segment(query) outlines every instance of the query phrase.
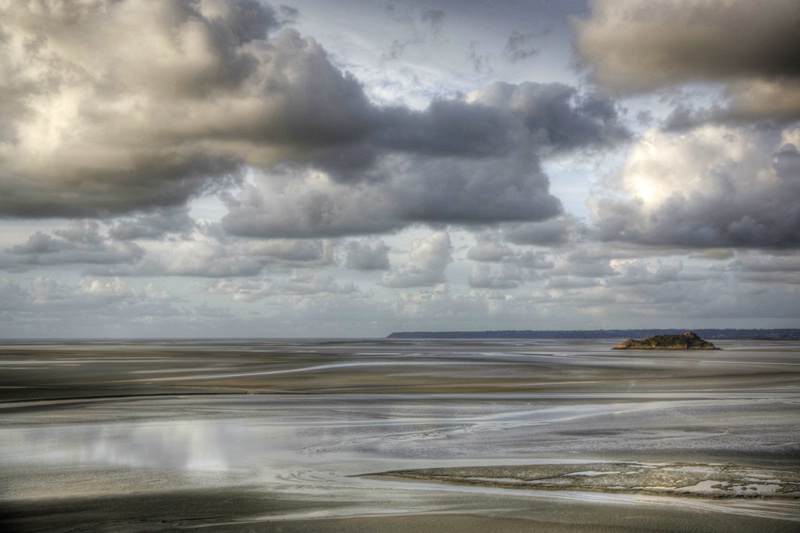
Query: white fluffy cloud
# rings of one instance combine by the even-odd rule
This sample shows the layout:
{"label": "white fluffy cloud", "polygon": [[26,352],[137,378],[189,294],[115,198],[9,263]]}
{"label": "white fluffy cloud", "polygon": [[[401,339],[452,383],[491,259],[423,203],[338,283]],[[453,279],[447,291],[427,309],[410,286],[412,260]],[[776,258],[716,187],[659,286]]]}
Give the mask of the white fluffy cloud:
{"label": "white fluffy cloud", "polygon": [[396,269],[384,275],[382,282],[386,287],[403,288],[433,286],[446,282],[445,268],[452,260],[452,247],[449,234],[445,232],[439,232],[414,241],[408,254],[409,258],[407,262]]}
{"label": "white fluffy cloud", "polygon": [[593,200],[592,211],[602,239],[652,245],[674,245],[696,247],[798,247],[800,239],[800,154],[793,144],[782,144],[781,133],[771,128],[737,128],[708,125],[675,136],[654,130],[647,133],[630,151],[618,187],[627,197],[608,196]]}

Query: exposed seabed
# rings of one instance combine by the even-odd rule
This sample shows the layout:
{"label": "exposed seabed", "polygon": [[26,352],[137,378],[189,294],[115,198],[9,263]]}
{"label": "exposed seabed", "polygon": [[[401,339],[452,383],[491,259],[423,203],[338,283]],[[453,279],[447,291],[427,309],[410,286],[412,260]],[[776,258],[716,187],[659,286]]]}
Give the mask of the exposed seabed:
{"label": "exposed seabed", "polygon": [[149,531],[191,529],[218,531],[796,531],[800,528],[800,343],[720,342],[723,352],[610,352],[613,342],[581,341],[420,341],[405,340],[208,343],[100,343],[9,345],[0,349],[0,531]]}

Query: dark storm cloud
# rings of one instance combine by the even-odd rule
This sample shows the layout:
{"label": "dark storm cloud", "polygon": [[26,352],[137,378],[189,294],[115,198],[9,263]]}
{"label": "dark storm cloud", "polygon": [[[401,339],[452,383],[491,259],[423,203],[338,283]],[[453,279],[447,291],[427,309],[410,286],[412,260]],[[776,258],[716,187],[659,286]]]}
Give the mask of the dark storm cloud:
{"label": "dark storm cloud", "polygon": [[4,38],[0,44],[0,66],[6,74],[0,78],[0,114],[7,120],[0,146],[0,213],[27,217],[101,215],[184,203],[189,197],[239,180],[243,164],[270,164],[284,156],[313,147],[351,141],[364,135],[366,117],[371,109],[358,82],[332,66],[319,44],[288,29],[267,40],[264,36],[277,25],[272,10],[255,1],[197,3],[175,0],[154,3],[102,2],[86,5],[57,1],[33,10],[33,4],[13,4],[0,17]]}
{"label": "dark storm cloud", "polygon": [[[86,168],[75,162],[81,154],[70,157],[65,154],[53,154],[52,168],[48,165],[21,163],[21,166],[38,166],[31,175],[21,175],[13,170],[7,174],[0,158],[0,214],[26,218],[79,217],[89,216],[100,217],[140,210],[181,205],[194,196],[228,187],[241,180],[241,164],[226,157],[215,159],[205,154],[152,153],[146,156],[134,156],[126,168],[122,168],[124,161],[110,161],[106,168]],[[62,166],[62,156],[70,160]],[[100,154],[88,154],[88,160]]]}
{"label": "dark storm cloud", "polygon": [[400,108],[387,111],[382,120],[382,127],[376,131],[373,141],[376,145],[388,149],[434,156],[445,156],[480,157],[505,155],[513,148],[514,118],[498,108],[467,103],[459,100],[436,100],[422,113]]}
{"label": "dark storm cloud", "polygon": [[629,194],[629,198],[611,197],[595,198],[590,202],[601,239],[650,245],[698,247],[791,248],[800,247],[800,154],[794,144],[786,143],[780,138],[781,132],[770,128],[733,129],[716,126],[706,126],[678,136],[651,132],[633,148],[622,177],[621,189]]}
{"label": "dark storm cloud", "polygon": [[799,118],[800,111],[800,11],[795,0],[775,0],[770,2],[695,0],[680,2],[664,0],[595,0],[590,3],[591,17],[572,20],[577,31],[576,50],[591,69],[594,80],[606,86],[625,91],[645,91],[676,84],[698,81],[722,81],[728,83],[728,92],[733,95],[731,114],[744,117]]}
{"label": "dark storm cloud", "polygon": [[[2,78],[3,114],[12,120],[0,147],[0,213],[26,217],[100,216],[180,206],[193,196],[242,184],[247,166],[263,169],[256,184],[223,196],[230,210],[223,227],[234,234],[262,238],[340,236],[392,231],[415,223],[481,223],[501,221],[541,221],[562,213],[560,202],[549,193],[549,182],[539,163],[541,153],[610,145],[626,136],[613,103],[560,84],[496,84],[472,99],[438,99],[423,111],[373,106],[356,79],[332,65],[320,44],[291,30],[280,30],[275,11],[251,0],[200,3],[174,0],[156,3],[98,2],[95,9],[56,2],[39,12],[24,6],[8,10],[1,24],[7,37],[0,45],[3,68],[15,75]],[[161,238],[173,223],[191,228],[188,219],[156,220],[162,215],[144,215],[115,224],[110,233],[114,239]],[[426,10],[421,19],[433,32],[443,24],[444,13]],[[37,46],[22,46],[32,38]]]}
{"label": "dark storm cloud", "polygon": [[613,100],[592,94],[582,94],[576,88],[560,83],[539,83],[527,82],[517,85],[500,82],[496,82],[483,91],[477,99],[479,103],[507,110],[520,120],[537,141],[543,146],[558,151],[587,147],[598,147],[611,146],[630,137],[629,131],[620,123],[617,107]]}
{"label": "dark storm cloud", "polygon": [[562,213],[560,202],[549,193],[549,180],[541,169],[540,154],[608,147],[629,137],[621,123],[614,102],[582,93],[564,84],[496,84],[466,100],[436,100],[422,112],[399,108],[373,109],[373,128],[359,142],[322,151],[306,159],[284,163],[237,194],[225,196],[230,211],[223,221],[226,231],[242,236],[274,238],[283,237],[339,236],[376,233],[399,229],[418,222],[433,223],[484,224],[502,221],[542,221]]}

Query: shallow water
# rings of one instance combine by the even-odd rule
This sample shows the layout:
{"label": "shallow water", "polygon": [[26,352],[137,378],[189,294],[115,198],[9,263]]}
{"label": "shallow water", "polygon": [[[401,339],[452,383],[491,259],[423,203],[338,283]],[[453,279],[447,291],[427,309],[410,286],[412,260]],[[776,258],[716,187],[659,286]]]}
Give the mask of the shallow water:
{"label": "shallow water", "polygon": [[[471,466],[624,463],[728,464],[800,471],[800,343],[721,342],[717,352],[610,352],[613,341],[499,342],[401,341],[397,340],[215,343],[109,343],[6,346],[0,349],[0,500],[19,526],[60,528],[31,506],[65,500],[85,504],[98,498],[135,498],[193,490],[233,490],[262,496],[247,508],[218,507],[208,518],[194,517],[194,526],[258,524],[265,527],[311,520],[323,532],[336,520],[362,517],[472,514],[489,520],[498,513],[534,523],[544,507],[531,504],[532,499],[552,505],[557,501],[576,516],[599,507],[608,513],[607,525],[617,527],[615,506],[652,511],[653,506],[667,509],[680,532],[680,518],[698,512],[755,519],[762,530],[792,530],[800,519],[796,504],[768,499],[723,501],[575,491],[552,492],[421,483],[359,476],[394,470]],[[121,516],[74,515],[73,525],[94,527],[135,523],[150,529],[173,527],[187,517],[170,507],[158,521],[146,510]]]}

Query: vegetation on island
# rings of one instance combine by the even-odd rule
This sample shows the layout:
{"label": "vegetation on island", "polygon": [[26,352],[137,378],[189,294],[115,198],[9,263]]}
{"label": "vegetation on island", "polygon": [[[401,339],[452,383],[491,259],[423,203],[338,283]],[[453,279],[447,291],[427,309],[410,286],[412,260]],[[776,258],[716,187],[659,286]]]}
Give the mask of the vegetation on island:
{"label": "vegetation on island", "polygon": [[615,346],[613,349],[619,350],[628,349],[663,350],[713,350],[717,349],[713,343],[704,340],[690,330],[680,335],[656,335],[640,340],[635,340],[631,338]]}

